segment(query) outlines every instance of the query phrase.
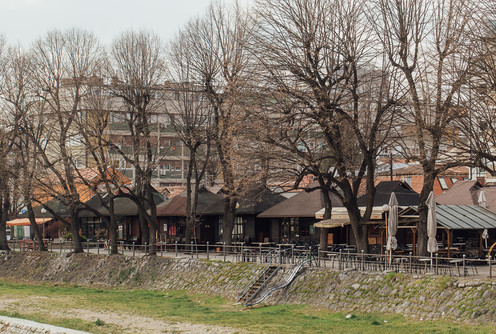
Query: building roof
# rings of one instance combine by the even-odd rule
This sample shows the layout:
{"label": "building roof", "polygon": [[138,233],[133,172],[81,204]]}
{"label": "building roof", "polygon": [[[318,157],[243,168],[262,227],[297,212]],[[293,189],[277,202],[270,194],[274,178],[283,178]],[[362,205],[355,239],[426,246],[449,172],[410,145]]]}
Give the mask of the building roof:
{"label": "building roof", "polygon": [[[243,195],[238,201],[239,206],[236,210],[236,214],[241,215],[257,215],[262,212],[287,199],[279,194],[274,193],[267,188],[263,186],[252,190]],[[221,199],[206,209],[203,213],[205,215],[220,215],[224,213],[224,199]]]}
{"label": "building roof", "polygon": [[[33,208],[33,211],[36,218],[45,218],[47,217],[54,218],[50,211],[46,210],[46,212],[42,213],[42,209],[46,206],[52,210],[58,215],[62,217],[68,217],[70,214],[67,206],[64,202],[57,198],[53,198],[42,205],[39,205]],[[28,218],[28,214],[29,213],[25,212],[18,216],[18,218]]]}
{"label": "building roof", "polygon": [[[393,167],[393,176],[404,176],[423,175],[423,169],[420,163],[413,163],[409,164],[401,163],[399,164],[395,163]],[[469,171],[468,167],[460,166],[456,167],[449,168],[441,173],[440,176],[456,176],[460,175],[463,176],[468,175]],[[379,176],[387,176],[392,172],[388,169],[382,168],[382,170],[376,174]]]}
{"label": "building roof", "polygon": [[[162,203],[157,206],[157,216],[174,216],[185,217],[186,215],[187,194],[185,190],[182,193],[169,200]],[[201,215],[210,207],[214,204],[222,200],[224,198],[221,196],[213,193],[204,187],[200,187],[198,194],[197,214]]]}
{"label": "building roof", "polygon": [[[436,198],[436,202],[440,204],[467,205],[471,205],[478,204],[478,196],[479,190],[482,186],[478,181],[472,180],[465,181],[459,181],[454,184],[451,188],[440,194]],[[496,190],[496,188],[493,189]]]}
{"label": "building roof", "polygon": [[[119,197],[114,200],[114,214],[117,216],[138,216],[138,205],[131,199],[127,197]],[[164,201],[163,197],[159,192],[154,192],[153,195],[155,204],[158,205]],[[97,210],[104,215],[109,215],[109,212],[107,208],[102,206]],[[149,209],[149,205],[145,205],[145,209]]]}
{"label": "building roof", "polygon": [[[257,216],[260,218],[271,218],[298,217],[302,218],[304,217],[315,218],[315,213],[323,207],[325,206],[322,191],[318,189],[309,192],[307,191],[303,191],[264,211]],[[332,205],[334,207],[343,205],[340,199],[334,194],[330,193]]]}
{"label": "building roof", "polygon": [[[407,183],[400,181],[383,181],[376,185],[376,192],[374,198],[374,202],[373,206],[378,207],[388,203],[392,192],[396,194],[399,206],[417,206],[419,203],[419,194],[413,190]],[[367,207],[368,194],[361,196],[357,199],[358,207]]]}
{"label": "building roof", "polygon": [[493,212],[487,209],[477,205],[436,205],[436,213],[437,223],[447,229],[462,230],[481,229],[492,229],[496,228],[496,214]]}

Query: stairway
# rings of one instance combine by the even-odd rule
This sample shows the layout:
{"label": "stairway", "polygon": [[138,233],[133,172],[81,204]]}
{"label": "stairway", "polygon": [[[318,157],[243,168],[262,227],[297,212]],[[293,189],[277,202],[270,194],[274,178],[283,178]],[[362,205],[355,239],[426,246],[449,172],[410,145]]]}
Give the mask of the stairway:
{"label": "stairway", "polygon": [[256,295],[267,283],[270,279],[280,267],[275,265],[270,265],[258,278],[249,288],[243,296],[237,301],[243,304],[244,304],[253,299]]}

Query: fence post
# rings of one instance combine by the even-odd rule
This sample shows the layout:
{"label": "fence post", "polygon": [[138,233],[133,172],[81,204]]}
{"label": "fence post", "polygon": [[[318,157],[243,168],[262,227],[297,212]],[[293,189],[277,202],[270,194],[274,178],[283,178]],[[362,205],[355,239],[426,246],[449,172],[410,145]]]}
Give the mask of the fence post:
{"label": "fence post", "polygon": [[338,270],[340,270],[340,272],[343,268],[342,259],[342,249],[339,250],[338,265]]}
{"label": "fence post", "polygon": [[[320,262],[320,258],[321,254],[320,253],[320,245],[318,245],[317,248],[317,266],[319,267],[321,266]],[[324,262],[325,264],[325,261]]]}
{"label": "fence post", "polygon": [[279,265],[283,264],[282,263],[282,258],[281,245],[279,245]]}
{"label": "fence post", "polygon": [[492,278],[492,267],[491,254],[488,255],[489,263],[489,278]]}
{"label": "fence post", "polygon": [[244,241],[241,245],[241,262],[244,262]]}
{"label": "fence post", "polygon": [[160,255],[162,258],[163,254],[163,244],[164,243],[160,242]]}
{"label": "fence post", "polygon": [[135,241],[133,241],[133,257],[135,257]]}
{"label": "fence post", "polygon": [[193,241],[191,241],[191,258],[193,259],[194,256],[193,255],[194,248],[193,247]]}
{"label": "fence post", "polygon": [[121,254],[124,255],[124,253],[125,245],[124,240],[121,245],[122,249],[121,247]]}
{"label": "fence post", "polygon": [[364,256],[364,251],[362,248],[361,253],[361,267],[362,271],[365,271],[365,267]]}
{"label": "fence post", "polygon": [[97,244],[97,255],[99,255],[99,248],[100,250],[99,244],[100,246],[100,242],[98,239]]}
{"label": "fence post", "polygon": [[[50,252],[53,252],[53,242],[52,241],[48,241],[50,242]],[[15,250],[15,241],[14,243],[14,252]]]}
{"label": "fence post", "polygon": [[144,251],[146,252],[144,252],[146,256],[147,252],[147,243],[146,241],[144,245],[145,247]]}
{"label": "fence post", "polygon": [[438,271],[438,253],[436,253],[435,269],[436,276],[439,272]]}
{"label": "fence post", "polygon": [[178,242],[176,239],[175,244],[175,256],[177,259],[178,255]]}
{"label": "fence post", "polygon": [[209,260],[209,241],[207,241],[207,245],[206,248],[207,246],[206,250],[207,256],[207,260]]}
{"label": "fence post", "polygon": [[262,245],[260,242],[259,247],[260,262],[261,264],[263,260],[262,255]]}
{"label": "fence post", "polygon": [[89,241],[87,241],[87,252],[89,255]]}
{"label": "fence post", "polygon": [[223,242],[223,252],[224,262],[226,262],[226,242]]}
{"label": "fence post", "polygon": [[463,254],[463,277],[467,276],[466,275],[466,254]]}

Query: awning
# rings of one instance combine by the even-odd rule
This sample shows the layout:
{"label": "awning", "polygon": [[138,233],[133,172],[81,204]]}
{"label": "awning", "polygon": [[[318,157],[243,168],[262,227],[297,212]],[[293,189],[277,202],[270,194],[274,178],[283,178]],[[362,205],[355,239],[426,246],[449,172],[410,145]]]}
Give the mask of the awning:
{"label": "awning", "polygon": [[[331,217],[338,219],[348,219],[348,213],[346,208],[344,207],[333,207],[331,213]],[[370,219],[373,220],[378,220],[383,219],[383,214],[384,212],[382,206],[378,207],[373,207],[372,212]],[[325,211],[325,209],[323,208],[315,213],[315,218],[318,219],[323,219],[323,215]],[[360,213],[362,217],[365,212],[366,208],[364,207],[360,207]]]}
{"label": "awning", "polygon": [[322,228],[331,228],[344,227],[345,225],[349,225],[350,223],[349,219],[327,219],[318,222],[314,224],[315,227]]}
{"label": "awning", "polygon": [[[29,226],[30,224],[29,218],[18,218],[20,219],[16,219],[8,221],[7,221],[6,225],[9,226]],[[54,218],[48,217],[46,218],[37,218],[35,219],[37,224],[42,224],[53,219]]]}
{"label": "awning", "polygon": [[466,230],[475,229],[481,230],[486,229],[492,229],[496,228],[496,214],[487,209],[477,205],[437,205],[436,212],[437,224],[447,229],[462,229]]}

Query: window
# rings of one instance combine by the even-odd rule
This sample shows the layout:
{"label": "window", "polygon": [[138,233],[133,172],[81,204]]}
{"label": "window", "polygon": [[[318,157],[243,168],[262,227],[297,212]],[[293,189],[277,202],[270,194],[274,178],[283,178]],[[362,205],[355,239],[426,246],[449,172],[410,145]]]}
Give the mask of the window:
{"label": "window", "polygon": [[243,240],[244,221],[242,217],[236,217],[232,234],[232,240],[235,241],[243,241]]}
{"label": "window", "polygon": [[449,188],[447,183],[444,177],[438,177],[438,180],[440,184],[442,190],[447,190]]}
{"label": "window", "polygon": [[451,180],[453,184],[457,182],[459,180],[455,177],[452,177]]}
{"label": "window", "polygon": [[412,183],[412,178],[410,177],[404,177],[403,180],[403,182],[409,185],[410,187]]}

